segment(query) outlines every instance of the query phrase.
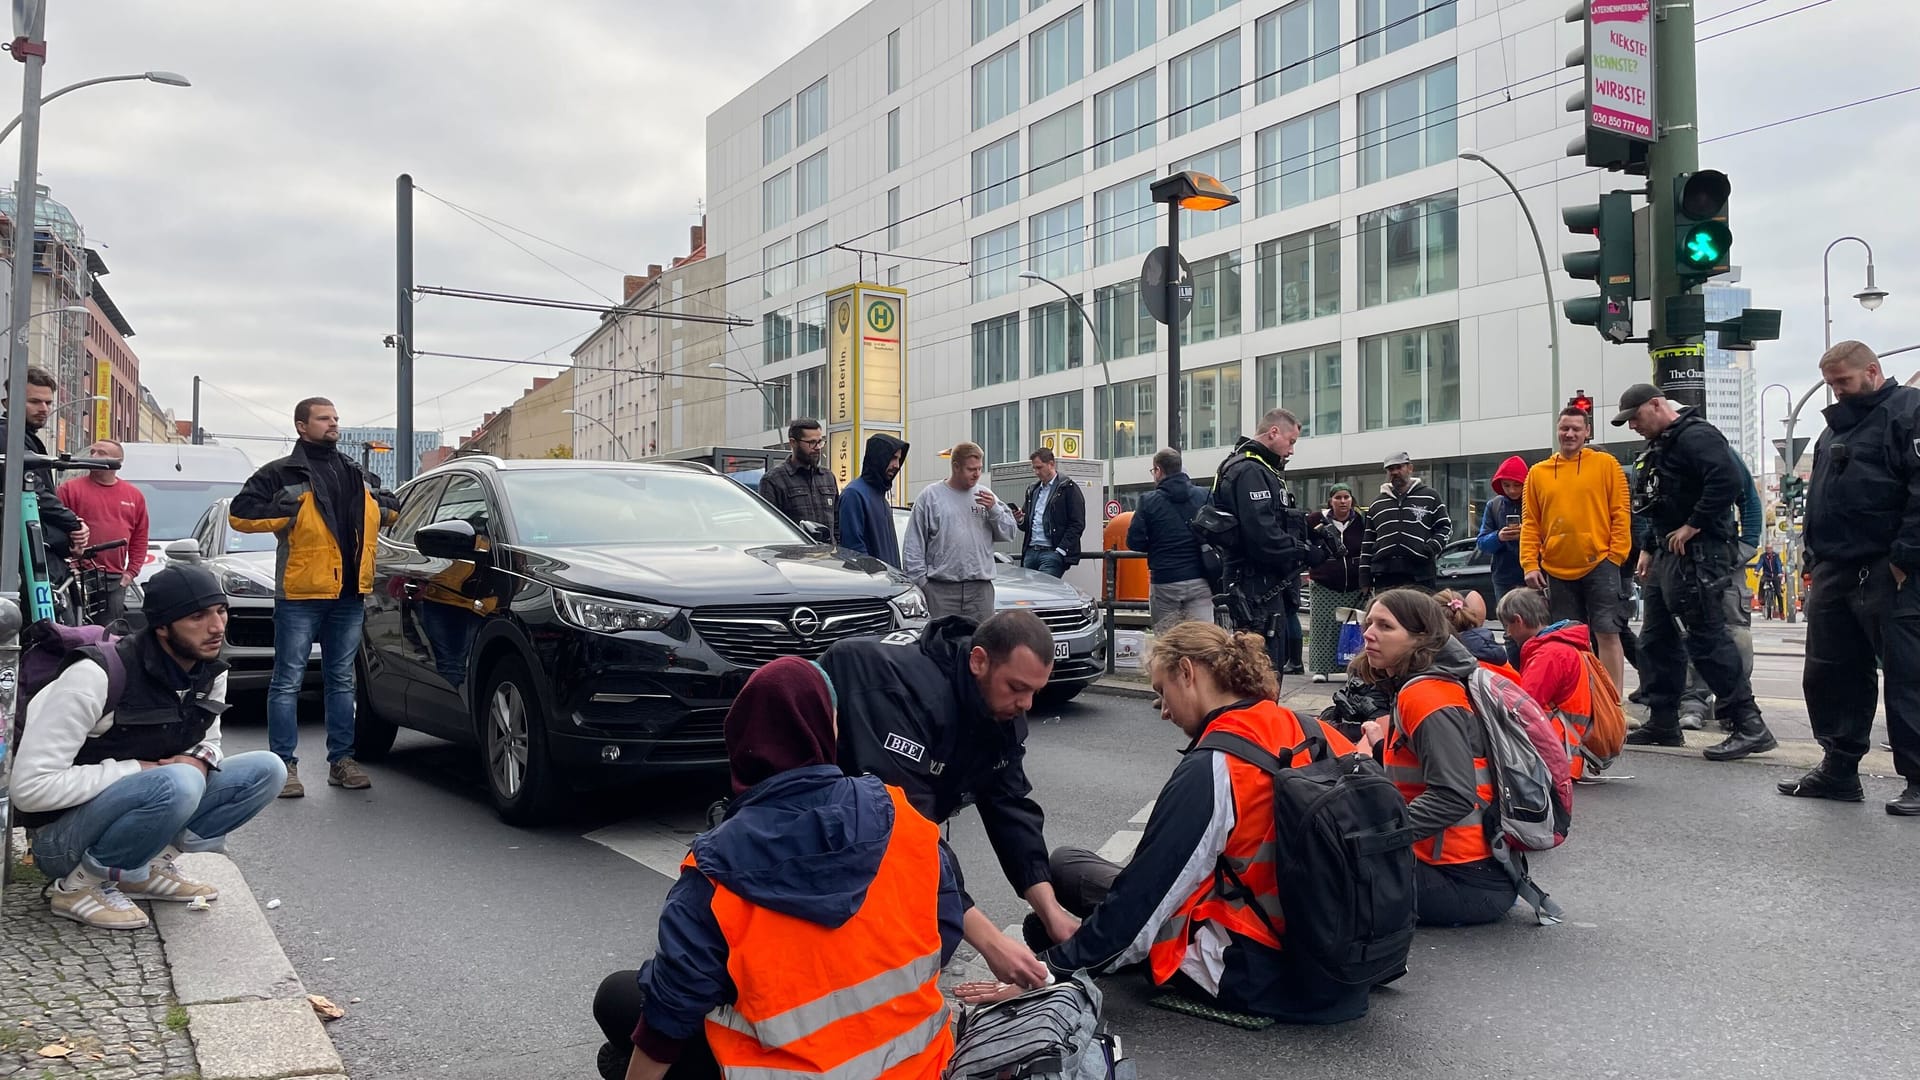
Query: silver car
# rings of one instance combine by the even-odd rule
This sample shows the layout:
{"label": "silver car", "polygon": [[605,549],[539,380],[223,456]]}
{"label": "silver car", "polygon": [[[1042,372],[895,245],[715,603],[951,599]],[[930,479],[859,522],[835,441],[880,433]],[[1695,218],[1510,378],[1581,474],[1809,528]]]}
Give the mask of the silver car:
{"label": "silver car", "polygon": [[[229,499],[220,498],[203,513],[189,537],[166,545],[165,556],[168,561],[201,562],[216,574],[228,595],[230,613],[222,659],[229,665],[228,682],[229,690],[265,690],[270,682],[274,660],[274,581],[277,538],[273,533],[248,533],[231,528],[228,516]],[[312,648],[304,683],[311,687],[318,684],[320,652],[317,644]]]}

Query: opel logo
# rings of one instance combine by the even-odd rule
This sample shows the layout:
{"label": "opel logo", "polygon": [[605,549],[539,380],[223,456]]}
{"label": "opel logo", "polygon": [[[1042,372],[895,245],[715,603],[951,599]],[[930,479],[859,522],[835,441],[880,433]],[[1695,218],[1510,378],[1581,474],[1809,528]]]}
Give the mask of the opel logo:
{"label": "opel logo", "polygon": [[801,638],[810,638],[820,631],[822,624],[820,616],[810,608],[800,607],[794,610],[789,621],[790,628]]}

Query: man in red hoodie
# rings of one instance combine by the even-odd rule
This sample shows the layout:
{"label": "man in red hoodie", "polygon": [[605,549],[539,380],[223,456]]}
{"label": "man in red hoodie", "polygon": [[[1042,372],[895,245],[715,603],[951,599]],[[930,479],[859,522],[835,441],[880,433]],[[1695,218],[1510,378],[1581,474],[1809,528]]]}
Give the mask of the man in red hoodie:
{"label": "man in red hoodie", "polygon": [[1591,637],[1587,625],[1567,620],[1549,623],[1548,602],[1534,589],[1517,589],[1502,596],[1495,613],[1510,639],[1520,642],[1520,683],[1530,696],[1548,710],[1566,745],[1571,775],[1577,781],[1583,777],[1588,758],[1581,749],[1592,723],[1592,677],[1585,657]]}
{"label": "man in red hoodie", "polygon": [[[133,483],[120,481],[116,470],[95,470],[63,482],[57,490],[61,501],[87,522],[91,530],[86,542],[95,545],[123,539],[128,541],[125,547],[101,553],[95,561],[97,567],[114,576],[107,588],[106,617],[109,623],[125,615],[125,590],[134,580],[146,557],[149,531],[149,517],[143,494]],[[102,438],[87,450],[88,457],[122,460],[125,452],[119,442]]]}

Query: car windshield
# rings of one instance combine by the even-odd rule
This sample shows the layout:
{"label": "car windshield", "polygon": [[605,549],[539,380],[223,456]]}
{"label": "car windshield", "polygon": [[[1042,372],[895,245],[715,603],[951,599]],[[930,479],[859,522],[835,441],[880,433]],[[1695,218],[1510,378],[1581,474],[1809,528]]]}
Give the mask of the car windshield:
{"label": "car windshield", "polygon": [[499,476],[517,537],[522,543],[565,545],[614,543],[719,544],[750,546],[809,543],[797,528],[729,479],[690,470],[574,469],[504,470]]}
{"label": "car windshield", "polygon": [[230,498],[241,490],[242,484],[235,482],[171,480],[141,481],[136,485],[145,497],[149,519],[149,539],[156,542],[182,539],[192,536],[196,525],[212,503],[219,499]]}
{"label": "car windshield", "polygon": [[274,533],[249,533],[229,528],[226,532],[225,553],[263,552],[275,550],[278,540]]}

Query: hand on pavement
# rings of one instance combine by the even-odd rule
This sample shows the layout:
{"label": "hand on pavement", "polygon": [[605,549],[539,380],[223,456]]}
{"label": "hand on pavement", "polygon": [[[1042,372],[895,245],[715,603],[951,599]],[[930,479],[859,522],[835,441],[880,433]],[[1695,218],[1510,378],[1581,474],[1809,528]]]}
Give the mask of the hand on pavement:
{"label": "hand on pavement", "polygon": [[1008,1000],[1019,995],[1022,991],[1020,987],[1002,982],[980,982],[960,983],[955,989],[955,995],[963,1004],[972,1005],[990,1004]]}
{"label": "hand on pavement", "polygon": [[1046,984],[1049,977],[1047,966],[1035,956],[1025,944],[1008,937],[1003,933],[997,933],[980,950],[990,969],[998,980],[1025,988],[1035,988]]}
{"label": "hand on pavement", "polygon": [[1666,546],[1670,551],[1676,554],[1685,554],[1687,543],[1701,531],[1690,525],[1682,525],[1669,535]]}
{"label": "hand on pavement", "polygon": [[1528,571],[1525,577],[1526,584],[1533,589],[1545,591],[1548,587],[1548,576],[1541,570]]}

